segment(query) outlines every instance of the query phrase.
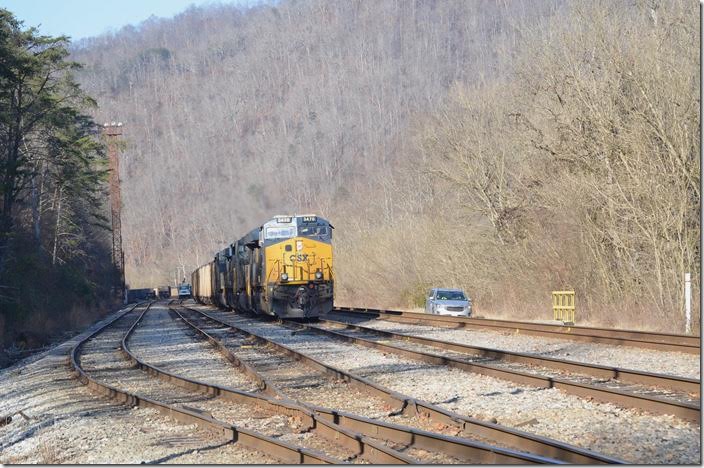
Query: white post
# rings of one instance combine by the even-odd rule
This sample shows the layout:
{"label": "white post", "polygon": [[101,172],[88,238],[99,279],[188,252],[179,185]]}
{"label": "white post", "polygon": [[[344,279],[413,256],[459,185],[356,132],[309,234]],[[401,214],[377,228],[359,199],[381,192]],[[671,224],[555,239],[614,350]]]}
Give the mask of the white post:
{"label": "white post", "polygon": [[686,334],[690,334],[691,330],[691,277],[690,273],[685,273],[685,284],[684,288],[685,300],[685,310],[686,330]]}

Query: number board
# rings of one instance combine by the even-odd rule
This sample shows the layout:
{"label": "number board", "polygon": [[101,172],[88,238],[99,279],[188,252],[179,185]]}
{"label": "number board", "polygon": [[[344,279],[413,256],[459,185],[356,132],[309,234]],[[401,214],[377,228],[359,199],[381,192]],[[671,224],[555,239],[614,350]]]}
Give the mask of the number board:
{"label": "number board", "polygon": [[312,222],[316,222],[317,221],[317,217],[315,216],[304,216],[303,215],[302,220],[304,223]]}

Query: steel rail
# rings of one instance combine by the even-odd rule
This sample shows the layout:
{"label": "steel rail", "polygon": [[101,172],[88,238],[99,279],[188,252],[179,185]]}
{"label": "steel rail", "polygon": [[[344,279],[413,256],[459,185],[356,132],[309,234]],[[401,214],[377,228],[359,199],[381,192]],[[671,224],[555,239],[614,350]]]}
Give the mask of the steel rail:
{"label": "steel rail", "polygon": [[112,320],[75,344],[70,351],[69,360],[78,380],[94,392],[126,405],[155,409],[160,413],[184,424],[196,424],[200,427],[233,442],[237,442],[251,449],[262,451],[286,463],[294,464],[303,463],[317,463],[336,464],[340,461],[304,448],[296,447],[283,441],[279,441],[251,430],[238,428],[201,413],[161,402],[122,390],[94,379],[82,367],[80,361],[80,352],[85,344],[91,339],[101,333],[115,322],[136,309],[141,304],[137,304],[123,313],[118,315]]}
{"label": "steel rail", "polygon": [[[327,364],[261,335],[221,320],[204,311],[185,306],[183,307],[198,313],[216,322],[229,327],[261,343],[277,349],[314,369],[346,382],[354,388],[372,395],[391,405],[397,405],[397,409],[391,413],[412,416],[425,416],[437,423],[457,428],[464,433],[495,441],[507,446],[519,447],[523,451],[540,456],[569,463],[588,464],[623,464],[622,460],[568,444],[564,442],[493,423],[469,417],[450,411],[428,402],[416,399],[389,389],[377,383]],[[340,418],[342,413],[330,412],[328,418]],[[362,428],[361,423],[355,422],[353,427]],[[387,436],[398,435],[391,432],[386,432]],[[478,443],[470,440],[467,442]]]}
{"label": "steel rail", "polygon": [[263,389],[267,390],[270,396],[259,395],[214,384],[210,384],[176,375],[152,365],[147,364],[139,360],[123,345],[131,361],[141,368],[160,377],[184,387],[223,397],[229,400],[251,405],[255,405],[267,411],[294,417],[307,422],[309,428],[320,433],[324,437],[334,443],[340,444],[349,449],[355,451],[356,455],[373,463],[382,464],[415,464],[419,461],[365,437],[361,434],[350,430],[326,419],[317,417],[315,413],[290,399],[255,371],[241,361],[230,351],[216,339],[192,323],[176,310],[172,309],[179,317],[185,323],[217,348],[232,363],[239,367],[245,365]]}
{"label": "steel rail", "polygon": [[[283,414],[287,416],[297,418],[308,423],[308,430],[319,432],[321,436],[334,443],[355,451],[356,455],[366,459],[373,463],[388,464],[413,464],[419,462],[399,452],[364,438],[358,434],[335,425],[327,421],[316,418],[314,414],[289,399],[277,400],[267,396],[255,394],[180,376],[140,360],[132,353],[127,344],[130,334],[144,317],[144,312],[123,339],[121,349],[132,363],[146,372],[185,388],[247,404],[253,404],[265,410],[275,414]],[[272,395],[282,396],[276,389],[254,373],[257,378]],[[199,331],[208,336],[203,330]],[[255,372],[249,368],[249,372]]]}
{"label": "steel rail", "polygon": [[[545,463],[558,464],[562,461],[497,447],[461,438],[449,436],[382,421],[378,421],[358,415],[306,403],[299,401],[295,402],[300,405],[311,410],[322,419],[358,432],[372,438],[379,438],[428,450],[436,451],[481,463],[498,464],[506,464]],[[223,346],[220,342],[192,323],[181,314],[174,310],[184,321],[204,336],[218,342],[218,347]],[[259,379],[263,381],[271,391],[290,401],[286,395],[260,375]],[[223,326],[233,328],[227,324],[198,311],[205,317]]]}
{"label": "steel rail", "polygon": [[292,327],[301,327],[311,331],[363,346],[380,349],[424,362],[456,368],[470,372],[541,388],[555,388],[580,397],[591,398],[601,401],[615,404],[625,407],[635,408],[657,414],[670,414],[692,422],[700,422],[700,407],[688,404],[645,395],[639,395],[616,390],[603,388],[587,384],[572,382],[566,380],[484,365],[437,354],[412,350],[385,343],[352,336],[343,333],[314,326],[291,322],[285,322]]}
{"label": "steel rail", "polygon": [[339,313],[373,316],[380,319],[397,322],[456,328],[483,328],[505,330],[519,333],[578,341],[653,349],[661,351],[672,351],[693,354],[699,354],[701,349],[701,338],[696,336],[626,330],[544,324],[516,321],[445,316],[414,312],[368,308],[335,307],[333,311]]}
{"label": "steel rail", "polygon": [[620,368],[540,356],[534,354],[514,352],[509,351],[429,338],[409,334],[376,329],[342,321],[321,318],[319,322],[345,326],[346,328],[398,340],[412,342],[435,347],[445,350],[451,350],[491,359],[542,367],[582,374],[601,379],[611,379],[634,384],[654,386],[695,394],[700,394],[701,380],[671,375],[652,373]]}
{"label": "steel rail", "polygon": [[272,397],[286,400],[288,397],[277,388],[262,377],[259,373],[246,363],[241,360],[218,340],[194,324],[176,310],[169,304],[169,310],[177,315],[179,319],[210,343],[220,354],[238,370],[257,383],[258,390],[264,394]]}

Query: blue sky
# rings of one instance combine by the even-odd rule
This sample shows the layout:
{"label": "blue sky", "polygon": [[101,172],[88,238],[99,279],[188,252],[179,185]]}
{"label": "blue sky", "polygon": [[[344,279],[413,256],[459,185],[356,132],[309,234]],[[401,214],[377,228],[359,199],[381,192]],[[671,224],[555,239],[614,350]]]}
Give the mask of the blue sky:
{"label": "blue sky", "polygon": [[24,21],[24,27],[41,25],[39,29],[41,34],[56,36],[64,34],[76,40],[118,29],[128,24],[137,24],[153,15],[160,17],[171,17],[185,10],[191,5],[202,5],[216,3],[233,3],[244,5],[255,3],[247,0],[225,0],[221,1],[205,0],[48,0],[0,0],[0,6],[9,10],[20,20]]}

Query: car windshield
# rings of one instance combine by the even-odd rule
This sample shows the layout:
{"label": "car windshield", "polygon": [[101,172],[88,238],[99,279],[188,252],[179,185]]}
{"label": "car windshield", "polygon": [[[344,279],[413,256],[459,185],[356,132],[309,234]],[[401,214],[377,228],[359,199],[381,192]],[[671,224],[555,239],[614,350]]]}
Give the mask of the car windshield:
{"label": "car windshield", "polygon": [[460,291],[444,291],[440,290],[437,294],[437,300],[466,300],[464,293]]}

